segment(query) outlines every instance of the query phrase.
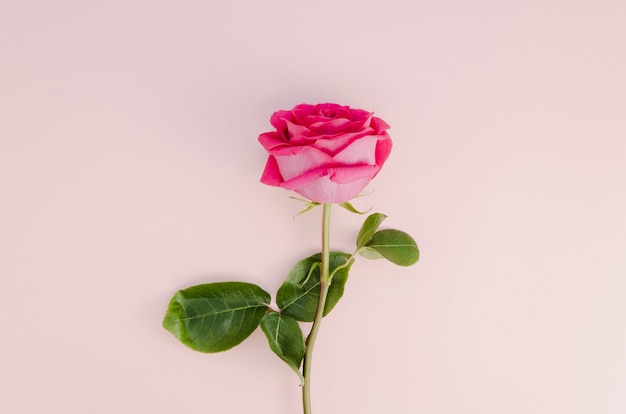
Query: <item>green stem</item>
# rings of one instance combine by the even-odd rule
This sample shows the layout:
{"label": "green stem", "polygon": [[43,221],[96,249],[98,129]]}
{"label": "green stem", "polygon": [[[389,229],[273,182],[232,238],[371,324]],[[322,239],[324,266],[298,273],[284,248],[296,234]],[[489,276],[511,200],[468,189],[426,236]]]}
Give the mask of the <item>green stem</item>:
{"label": "green stem", "polygon": [[322,260],[320,272],[320,294],[312,327],[310,332],[306,340],[306,351],[303,366],[303,376],[302,397],[304,414],[312,414],[311,408],[310,391],[310,377],[313,349],[322,319],[330,283],[329,271],[330,251],[329,235],[330,225],[330,216],[331,204],[323,204],[322,234]]}

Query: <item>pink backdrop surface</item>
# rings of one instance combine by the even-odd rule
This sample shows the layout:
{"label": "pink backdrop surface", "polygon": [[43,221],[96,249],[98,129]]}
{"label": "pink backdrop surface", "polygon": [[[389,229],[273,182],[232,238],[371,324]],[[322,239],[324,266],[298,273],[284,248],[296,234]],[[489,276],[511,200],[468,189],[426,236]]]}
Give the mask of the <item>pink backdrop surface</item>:
{"label": "pink backdrop surface", "polygon": [[[626,8],[623,0],[575,1],[368,1],[29,1],[0,1],[0,413],[84,414],[194,412],[292,414],[300,411],[298,378],[271,353],[260,330],[235,350],[216,355],[197,354],[178,343],[160,324],[169,299],[176,290],[193,284],[234,279],[257,283],[273,294],[295,261],[318,250],[320,210],[292,218],[302,207],[284,191],[258,183],[266,157],[256,137],[269,129],[269,114],[302,102],[335,102],[371,110],[391,124],[395,147],[387,164],[369,188],[373,196],[357,200],[356,206],[388,214],[386,224],[414,234],[423,255],[419,265],[402,269],[385,262],[356,262],[343,299],[323,323],[316,351],[312,393],[315,413],[542,414],[623,414],[626,410]],[[335,208],[331,245],[349,251],[361,218]]]}

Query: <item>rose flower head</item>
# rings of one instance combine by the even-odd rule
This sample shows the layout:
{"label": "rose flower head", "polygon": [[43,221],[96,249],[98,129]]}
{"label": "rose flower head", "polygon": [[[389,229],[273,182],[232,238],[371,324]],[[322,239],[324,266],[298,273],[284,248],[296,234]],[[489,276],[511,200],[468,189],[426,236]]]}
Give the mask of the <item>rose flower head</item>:
{"label": "rose flower head", "polygon": [[270,122],[276,130],[259,135],[259,141],[270,155],[261,178],[262,183],[291,190],[314,202],[321,203],[343,203],[357,196],[377,174],[389,155],[392,147],[392,142],[386,130],[391,128],[386,122],[367,111],[331,103],[325,103],[316,105],[300,104],[289,110],[280,110],[271,115]]}

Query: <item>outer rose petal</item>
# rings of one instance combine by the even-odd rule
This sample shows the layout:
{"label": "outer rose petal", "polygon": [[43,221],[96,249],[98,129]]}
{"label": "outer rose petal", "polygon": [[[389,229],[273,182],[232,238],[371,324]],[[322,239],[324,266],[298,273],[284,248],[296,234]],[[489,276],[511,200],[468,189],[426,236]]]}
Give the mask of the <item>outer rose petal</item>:
{"label": "outer rose petal", "polygon": [[279,134],[275,132],[269,132],[261,134],[258,138],[258,140],[265,149],[269,151],[276,147],[286,145],[287,143]]}
{"label": "outer rose petal", "polygon": [[384,138],[378,141],[376,147],[376,163],[378,166],[382,166],[389,156],[393,145],[390,137],[389,137],[385,131]]}
{"label": "outer rose petal", "polygon": [[359,194],[367,185],[380,168],[376,166],[365,165],[363,166],[328,168],[320,168],[306,173],[296,177],[281,184],[281,187],[289,190],[293,190],[314,202],[327,203],[340,203],[348,200]]}
{"label": "outer rose petal", "polygon": [[285,180],[289,180],[307,172],[332,163],[332,158],[328,155],[312,147],[294,147],[284,151],[274,152],[274,156],[278,165],[281,175]]}
{"label": "outer rose petal", "polygon": [[280,186],[284,181],[279,171],[277,162],[274,157],[270,155],[266,163],[266,165],[261,178],[261,182],[268,185],[276,186]]}
{"label": "outer rose petal", "polygon": [[318,179],[327,175],[331,181],[340,184],[347,184],[366,178],[371,179],[380,168],[376,166],[363,165],[365,166],[344,167],[318,168],[307,172],[285,181],[280,184],[283,188],[291,190],[296,190],[301,187],[305,186]]}
{"label": "outer rose petal", "polygon": [[375,158],[377,144],[379,140],[379,136],[369,135],[370,136],[365,136],[355,140],[344,149],[333,157],[334,161],[343,165],[354,165],[367,164],[372,165],[376,164],[376,156]]}
{"label": "outer rose petal", "polygon": [[340,184],[332,181],[328,175],[319,178],[306,185],[294,190],[299,194],[312,201],[320,203],[343,203],[357,196],[367,185],[372,178],[366,177],[348,184]]}
{"label": "outer rose petal", "polygon": [[310,184],[320,178],[328,175],[328,169],[320,168],[315,170],[309,171],[303,174],[281,183],[280,186],[286,189],[296,191],[300,188]]}
{"label": "outer rose petal", "polygon": [[373,117],[371,121],[371,126],[376,132],[378,134],[390,128],[390,125],[388,124],[383,120],[377,117]]}
{"label": "outer rose petal", "polygon": [[373,165],[362,165],[364,166],[344,167],[338,167],[329,169],[329,177],[331,181],[340,184],[347,184],[355,182],[365,178],[371,179],[378,171],[380,167]]}
{"label": "outer rose petal", "polygon": [[271,117],[270,120],[271,125],[278,130],[281,130],[285,128],[285,120],[292,120],[293,116],[291,112],[283,110],[276,111]]}

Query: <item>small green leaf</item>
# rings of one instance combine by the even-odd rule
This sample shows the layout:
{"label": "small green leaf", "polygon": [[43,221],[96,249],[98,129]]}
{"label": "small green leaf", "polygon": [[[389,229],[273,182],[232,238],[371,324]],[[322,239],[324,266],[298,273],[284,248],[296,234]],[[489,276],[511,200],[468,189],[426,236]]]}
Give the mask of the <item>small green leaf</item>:
{"label": "small green leaf", "polygon": [[357,248],[362,248],[369,241],[376,231],[382,222],[387,216],[381,213],[374,213],[367,217],[362,226],[357,237]]}
{"label": "small green leaf", "polygon": [[163,321],[163,326],[184,344],[195,350],[206,353],[213,353],[227,350],[237,345],[247,338],[258,326],[263,316],[268,309],[267,305],[271,299],[270,295],[258,286],[253,284],[238,282],[223,282],[193,286],[177,292],[171,300]]}
{"label": "small green leaf", "polygon": [[[300,261],[291,269],[287,279],[278,290],[276,300],[277,304],[284,314],[291,316],[299,321],[312,322],[314,318],[320,293],[320,272],[321,254],[318,253]],[[337,270],[330,285],[324,311],[324,316],[330,312],[343,295],[345,284],[348,277],[348,273],[353,261],[348,262],[351,256],[343,252],[331,252],[329,266],[331,275]],[[340,266],[346,266],[339,269]]]}
{"label": "small green leaf", "polygon": [[360,214],[360,215],[365,214],[369,211],[372,209],[365,211],[362,212],[356,209],[351,203],[348,202],[344,202],[339,204],[340,206],[353,213]]}
{"label": "small green leaf", "polygon": [[365,247],[361,247],[358,251],[361,256],[368,259],[380,259],[385,257],[383,256],[375,250],[371,248],[367,247],[363,246]]}
{"label": "small green leaf", "polygon": [[409,266],[415,263],[419,260],[419,251],[415,241],[408,234],[397,230],[387,229],[376,232],[366,244],[365,246],[376,251],[386,259],[398,265],[405,266]]}
{"label": "small green leaf", "polygon": [[268,340],[271,350],[282,360],[290,366],[303,382],[303,377],[300,371],[300,366],[305,353],[305,346],[302,332],[297,321],[289,316],[275,312],[271,312],[262,317],[260,325]]}

